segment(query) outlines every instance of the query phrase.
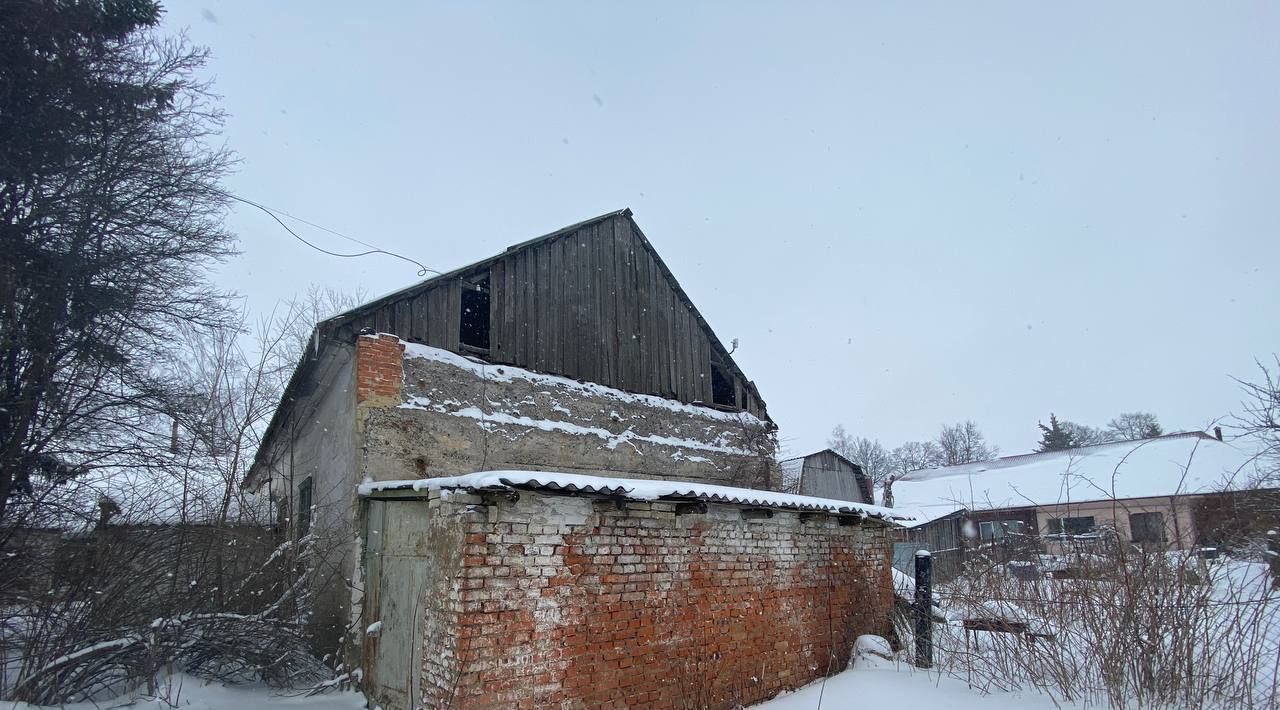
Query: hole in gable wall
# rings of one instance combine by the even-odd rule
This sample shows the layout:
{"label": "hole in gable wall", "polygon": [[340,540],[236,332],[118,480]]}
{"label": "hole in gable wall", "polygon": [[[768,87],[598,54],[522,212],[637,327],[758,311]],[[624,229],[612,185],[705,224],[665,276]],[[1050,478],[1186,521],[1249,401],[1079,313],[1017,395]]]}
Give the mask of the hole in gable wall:
{"label": "hole in gable wall", "polygon": [[723,367],[717,364],[712,364],[712,398],[714,404],[731,407],[736,406],[736,394],[733,379],[728,374]]}
{"label": "hole in gable wall", "polygon": [[488,352],[490,345],[490,284],[488,271],[481,276],[465,280],[461,283],[461,308],[459,334],[460,345]]}

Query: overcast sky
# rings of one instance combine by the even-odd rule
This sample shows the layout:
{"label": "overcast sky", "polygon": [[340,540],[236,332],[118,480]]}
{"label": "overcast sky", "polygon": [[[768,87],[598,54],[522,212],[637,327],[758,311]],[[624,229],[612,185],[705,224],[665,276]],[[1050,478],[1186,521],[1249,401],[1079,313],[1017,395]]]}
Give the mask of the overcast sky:
{"label": "overcast sky", "polygon": [[[1153,410],[1168,429],[1199,428],[1239,406],[1231,375],[1251,376],[1254,359],[1280,349],[1280,12],[1268,3],[1026,3],[796,4],[712,3],[440,4],[170,1],[165,24],[213,50],[209,70],[231,116],[224,135],[243,163],[227,184],[235,192],[445,270],[489,256],[517,242],[613,209],[627,206],[722,340],[741,339],[735,358],[761,390],[790,454],[820,448],[834,424],[892,445],[933,436],[942,423],[972,417],[1005,454],[1029,451],[1048,412],[1098,426],[1120,411]],[[309,251],[260,213],[241,208],[230,218],[244,251],[220,276],[260,313],[314,283],[378,294],[418,281],[415,268],[381,256],[345,261]],[[304,234],[333,250],[356,246],[311,229]]]}

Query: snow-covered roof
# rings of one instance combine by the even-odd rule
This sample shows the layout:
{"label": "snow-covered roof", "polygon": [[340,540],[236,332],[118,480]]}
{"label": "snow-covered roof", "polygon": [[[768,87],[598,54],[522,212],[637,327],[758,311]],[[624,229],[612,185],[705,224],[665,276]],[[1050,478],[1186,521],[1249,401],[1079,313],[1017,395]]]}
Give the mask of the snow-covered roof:
{"label": "snow-covered roof", "polygon": [[1247,487],[1252,479],[1252,456],[1241,448],[1198,432],[1168,435],[1144,440],[1111,443],[1060,451],[1012,456],[984,462],[915,471],[902,476],[892,484],[894,510],[915,517],[914,525],[934,520],[961,509],[978,510],[1203,493]]}
{"label": "snow-covered roof", "polygon": [[968,506],[946,501],[933,505],[900,506],[895,499],[895,505],[893,509],[906,518],[901,524],[907,528],[914,528],[948,516],[959,511],[966,510]]}
{"label": "snow-covered roof", "polygon": [[632,500],[692,500],[757,507],[858,515],[897,524],[903,517],[901,513],[892,509],[847,501],[681,481],[610,478],[568,473],[536,471],[489,471],[458,476],[408,480],[366,482],[359,485],[359,495],[370,496],[382,491],[408,490],[423,491],[450,489],[478,490],[531,489],[558,492],[594,494],[620,497]]}

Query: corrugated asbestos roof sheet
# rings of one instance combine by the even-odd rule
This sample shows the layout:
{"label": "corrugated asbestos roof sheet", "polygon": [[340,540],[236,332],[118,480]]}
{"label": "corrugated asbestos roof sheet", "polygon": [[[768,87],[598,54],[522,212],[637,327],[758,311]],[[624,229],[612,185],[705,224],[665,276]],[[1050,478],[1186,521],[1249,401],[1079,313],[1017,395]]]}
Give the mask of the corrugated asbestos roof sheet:
{"label": "corrugated asbestos roof sheet", "polygon": [[637,500],[694,501],[775,509],[853,515],[893,524],[908,517],[891,509],[854,502],[749,489],[667,480],[618,479],[554,472],[515,471],[469,473],[463,476],[363,483],[359,489],[360,495],[371,496],[383,491],[462,489],[479,491],[492,490],[535,490],[555,493],[596,495]]}

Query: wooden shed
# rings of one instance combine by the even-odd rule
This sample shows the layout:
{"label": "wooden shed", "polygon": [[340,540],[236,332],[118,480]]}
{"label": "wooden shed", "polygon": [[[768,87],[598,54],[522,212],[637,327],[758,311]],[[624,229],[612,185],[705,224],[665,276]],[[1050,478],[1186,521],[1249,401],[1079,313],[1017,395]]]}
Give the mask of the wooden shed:
{"label": "wooden shed", "polygon": [[809,496],[874,504],[874,497],[871,482],[859,466],[829,448],[810,454],[781,461],[784,488],[789,492]]}

